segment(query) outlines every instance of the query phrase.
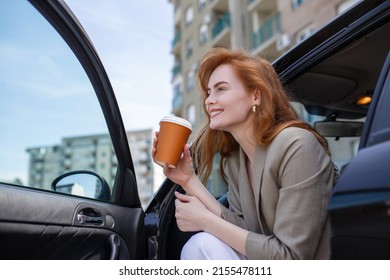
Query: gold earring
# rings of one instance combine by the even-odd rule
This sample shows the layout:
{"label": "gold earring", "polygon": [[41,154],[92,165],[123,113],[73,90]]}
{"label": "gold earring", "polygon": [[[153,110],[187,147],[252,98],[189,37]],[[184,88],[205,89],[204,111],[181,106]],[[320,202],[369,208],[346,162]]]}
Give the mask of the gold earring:
{"label": "gold earring", "polygon": [[258,106],[257,105],[253,105],[252,108],[252,112],[255,113],[256,113],[257,108]]}

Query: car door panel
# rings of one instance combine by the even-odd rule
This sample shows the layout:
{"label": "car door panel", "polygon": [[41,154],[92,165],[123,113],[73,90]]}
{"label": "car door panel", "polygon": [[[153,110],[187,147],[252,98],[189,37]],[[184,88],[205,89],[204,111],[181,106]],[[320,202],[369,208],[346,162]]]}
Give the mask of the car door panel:
{"label": "car door panel", "polygon": [[[102,202],[87,202],[83,199],[66,196],[59,196],[48,192],[25,189],[13,186],[9,187],[2,185],[0,195],[0,259],[108,259],[114,257],[122,259],[137,258],[143,258],[139,253],[146,250],[140,246],[146,243],[142,241],[143,233],[137,230],[143,227],[143,209],[125,211],[121,207]],[[81,223],[77,216],[84,209],[92,209],[101,214],[102,220],[101,224]],[[128,248],[127,243],[133,246]]]}
{"label": "car door panel", "polygon": [[53,225],[29,224],[1,223],[1,231],[2,241],[7,245],[3,245],[0,255],[0,259],[23,259],[25,260],[32,259],[108,259],[111,254],[110,247],[105,245],[111,232],[105,229],[79,228]]}

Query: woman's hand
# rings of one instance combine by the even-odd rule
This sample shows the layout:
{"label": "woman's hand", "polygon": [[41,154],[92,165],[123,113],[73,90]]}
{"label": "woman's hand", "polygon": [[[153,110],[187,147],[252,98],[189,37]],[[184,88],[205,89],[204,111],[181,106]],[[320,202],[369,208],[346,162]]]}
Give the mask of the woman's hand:
{"label": "woman's hand", "polygon": [[[184,188],[188,185],[191,178],[196,177],[195,171],[194,171],[192,158],[190,154],[190,147],[187,143],[183,149],[183,153],[180,160],[175,168],[170,168],[167,164],[163,166],[163,174],[175,183],[180,185]],[[156,147],[158,142],[158,138],[159,132],[155,132],[156,137],[153,140],[152,157],[155,162]]]}
{"label": "woman's hand", "polygon": [[206,221],[208,216],[213,215],[202,203],[197,197],[183,194],[175,192],[176,199],[175,201],[176,211],[175,215],[178,227],[181,231],[186,232],[200,231],[204,230]]}

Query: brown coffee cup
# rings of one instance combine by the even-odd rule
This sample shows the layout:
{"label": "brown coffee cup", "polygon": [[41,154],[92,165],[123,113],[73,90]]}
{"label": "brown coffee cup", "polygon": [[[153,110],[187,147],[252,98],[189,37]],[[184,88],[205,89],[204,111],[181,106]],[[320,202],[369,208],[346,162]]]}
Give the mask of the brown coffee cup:
{"label": "brown coffee cup", "polygon": [[185,119],[174,116],[167,116],[160,120],[160,126],[157,146],[156,147],[155,162],[161,165],[168,164],[168,167],[175,168],[178,162],[179,161],[185,145],[186,144],[192,129],[191,123]]}

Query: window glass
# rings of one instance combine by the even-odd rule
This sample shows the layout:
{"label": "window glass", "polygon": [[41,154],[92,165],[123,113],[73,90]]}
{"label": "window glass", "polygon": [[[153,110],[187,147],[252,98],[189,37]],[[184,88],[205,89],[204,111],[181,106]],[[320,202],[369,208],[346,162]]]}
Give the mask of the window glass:
{"label": "window glass", "polygon": [[183,82],[181,76],[174,81],[173,88],[173,100],[172,109],[175,110],[179,108],[183,105]]}
{"label": "window glass", "polygon": [[206,5],[206,0],[199,0],[198,3],[199,9],[200,11],[204,9]]}
{"label": "window glass", "polygon": [[339,5],[337,9],[337,13],[340,14],[344,12],[350,8],[358,2],[362,1],[360,0],[347,0],[345,1]]}
{"label": "window glass", "polygon": [[[390,129],[389,131],[390,124],[390,120],[388,116],[388,110],[390,102],[390,94],[388,94],[390,91],[390,79],[389,77],[390,75],[387,71],[386,75],[383,75],[384,81],[383,88],[380,89],[380,95],[378,94],[376,98],[378,98],[378,102],[375,108],[375,115],[372,121],[370,131],[371,132],[367,143],[369,145],[386,141],[390,140]],[[386,71],[386,65],[389,61],[385,61],[385,66],[382,72]],[[379,83],[378,88],[379,90]]]}
{"label": "window glass", "polygon": [[298,43],[304,40],[309,37],[309,36],[315,32],[315,28],[311,26],[307,26],[309,27],[306,27],[297,32],[296,40],[297,42]]}
{"label": "window glass", "polygon": [[300,6],[306,1],[304,0],[291,0],[291,5],[292,9],[296,9]]}
{"label": "window glass", "polygon": [[[51,190],[52,181],[65,173],[84,170],[93,172],[105,180],[111,190],[115,179],[117,162],[104,118],[93,88],[85,72],[77,59],[64,41],[46,20],[26,1],[0,1],[0,90],[0,135],[0,182],[47,190]],[[63,192],[95,198],[95,194],[100,191],[95,184],[92,194],[88,191],[71,192],[71,188],[60,186]]]}
{"label": "window glass", "polygon": [[199,29],[199,44],[202,45],[206,43],[208,39],[208,28],[207,24],[202,24]]}
{"label": "window glass", "polygon": [[[360,141],[360,137],[326,137],[332,157],[332,159],[336,166],[340,169],[346,166],[349,162],[357,153]],[[315,122],[320,121],[324,121],[326,118],[322,116],[311,114],[307,112],[302,104],[297,102],[292,102],[292,105],[303,120],[313,126]],[[364,122],[365,118],[360,119],[352,120],[337,119],[337,121],[349,121]]]}
{"label": "window glass", "polygon": [[187,91],[192,91],[195,86],[195,72],[193,70],[189,70],[191,71],[188,71],[187,76]]}
{"label": "window glass", "polygon": [[192,23],[194,15],[193,13],[193,9],[192,7],[188,7],[186,11],[185,17],[186,23],[186,25],[190,25]]}
{"label": "window glass", "polygon": [[193,43],[191,39],[189,39],[188,41],[187,39],[186,46],[186,54],[187,58],[191,57],[193,53]]}
{"label": "window glass", "polygon": [[196,122],[196,108],[194,104],[192,104],[188,106],[187,113],[187,117],[189,121],[193,124],[197,123]]}

